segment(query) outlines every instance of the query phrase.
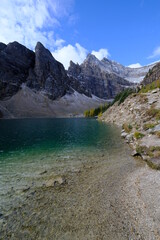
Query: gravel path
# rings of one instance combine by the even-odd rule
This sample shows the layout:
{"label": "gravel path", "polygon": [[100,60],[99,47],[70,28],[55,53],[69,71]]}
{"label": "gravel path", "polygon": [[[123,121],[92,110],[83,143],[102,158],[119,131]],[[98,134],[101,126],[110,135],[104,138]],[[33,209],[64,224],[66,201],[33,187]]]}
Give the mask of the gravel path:
{"label": "gravel path", "polygon": [[134,228],[134,230],[139,238],[132,237],[131,239],[160,240],[160,171],[153,170],[146,166],[147,167],[139,169],[133,173],[126,179],[126,183],[123,188],[124,192],[123,198],[124,202],[125,210],[124,210],[130,218],[131,223]]}

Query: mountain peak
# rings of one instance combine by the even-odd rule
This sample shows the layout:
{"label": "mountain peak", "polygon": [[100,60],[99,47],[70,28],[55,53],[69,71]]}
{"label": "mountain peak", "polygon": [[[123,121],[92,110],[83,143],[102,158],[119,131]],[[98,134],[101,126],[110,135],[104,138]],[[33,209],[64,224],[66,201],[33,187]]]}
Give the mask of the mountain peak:
{"label": "mountain peak", "polygon": [[89,53],[86,58],[87,61],[93,61],[98,60],[95,55],[94,55],[90,53]]}
{"label": "mountain peak", "polygon": [[37,42],[35,49],[41,49],[45,48],[43,44],[41,42]]}
{"label": "mountain peak", "polygon": [[83,63],[84,64],[89,64],[93,65],[94,64],[98,65],[100,62],[100,60],[96,58],[96,56],[90,53],[89,53]]}

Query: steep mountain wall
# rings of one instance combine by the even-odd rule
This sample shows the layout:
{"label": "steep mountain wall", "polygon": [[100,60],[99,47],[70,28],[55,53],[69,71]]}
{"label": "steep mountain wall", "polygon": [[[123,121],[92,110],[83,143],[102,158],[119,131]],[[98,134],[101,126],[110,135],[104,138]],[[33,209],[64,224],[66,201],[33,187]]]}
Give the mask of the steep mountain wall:
{"label": "steep mountain wall", "polygon": [[75,63],[71,62],[68,71],[68,76],[70,77],[72,76],[80,82],[82,86],[83,86],[90,91],[90,93],[95,95],[99,97],[99,98],[108,99],[113,99],[116,95],[127,87],[133,87],[134,84],[129,82],[126,80],[113,73],[109,73],[105,71],[99,66],[98,61],[99,61],[95,56],[90,54],[84,62],[84,63],[80,65]]}
{"label": "steep mountain wall", "polygon": [[157,63],[147,74],[142,82],[143,86],[144,85],[151,83],[156,80],[159,80],[160,78],[160,63]]}

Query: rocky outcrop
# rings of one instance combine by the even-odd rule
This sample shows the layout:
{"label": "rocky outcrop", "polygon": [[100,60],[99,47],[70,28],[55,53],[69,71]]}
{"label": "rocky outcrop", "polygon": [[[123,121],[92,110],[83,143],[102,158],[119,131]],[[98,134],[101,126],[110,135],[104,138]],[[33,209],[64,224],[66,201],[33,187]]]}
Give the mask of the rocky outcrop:
{"label": "rocky outcrop", "polygon": [[13,95],[19,90],[22,83],[25,82],[28,75],[29,69],[33,68],[34,66],[35,56],[34,52],[28,49],[22,45],[16,42],[14,42],[7,45],[1,43],[0,46],[0,99],[3,99],[7,97],[11,97]]}
{"label": "rocky outcrop", "polygon": [[39,42],[38,42],[35,48],[35,65],[32,71],[31,70],[27,79],[27,86],[31,88],[35,89],[38,91],[43,91],[48,97],[52,99],[56,99],[65,95],[68,89],[69,90],[68,86],[69,80],[67,76],[66,72],[63,66],[60,62],[56,61],[48,49],[47,49]]}
{"label": "rocky outcrop", "polygon": [[153,68],[149,70],[149,71],[146,75],[143,81],[142,82],[143,86],[144,85],[151,83],[156,80],[159,80],[160,78],[160,63],[157,63]]}
{"label": "rocky outcrop", "polygon": [[140,156],[153,168],[159,169],[160,163],[160,90],[158,89],[144,93],[139,93],[130,95],[125,101],[121,104],[116,103],[107,110],[103,115],[101,119],[106,122],[111,123],[117,124],[123,128],[121,135],[125,140],[133,149],[133,156]]}
{"label": "rocky outcrop", "polygon": [[134,85],[133,84],[113,73],[109,73],[104,70],[99,63],[100,62],[94,55],[90,54],[89,54],[87,58],[81,65],[72,63],[71,61],[68,71],[68,76],[76,79],[80,82],[81,86],[82,86],[88,90],[90,94],[92,94],[100,98],[107,99],[111,99],[115,97],[116,95],[127,87],[131,87]]}

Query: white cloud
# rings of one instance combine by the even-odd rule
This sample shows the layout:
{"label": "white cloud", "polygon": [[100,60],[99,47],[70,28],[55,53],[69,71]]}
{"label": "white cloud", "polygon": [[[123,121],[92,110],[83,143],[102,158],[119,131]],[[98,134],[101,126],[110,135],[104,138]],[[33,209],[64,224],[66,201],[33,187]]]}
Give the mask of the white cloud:
{"label": "white cloud", "polygon": [[155,57],[160,57],[160,46],[156,48],[148,58],[148,59],[157,58]]}
{"label": "white cloud", "polygon": [[[75,46],[70,45],[70,44],[59,48],[54,51],[52,51],[52,55],[53,55],[55,59],[59,61],[64,65],[65,69],[68,69],[71,60],[75,63],[81,64],[86,58],[87,54],[88,54],[88,50],[83,47],[78,43],[76,43]],[[92,54],[93,54],[100,60],[101,60],[105,57],[111,56],[110,55],[107,49],[101,49],[98,51],[94,51],[93,49]]]}
{"label": "white cloud", "polygon": [[66,46],[59,48],[53,52],[52,53],[52,54],[56,60],[60,61],[64,66],[67,70],[71,59],[74,63],[78,63],[81,64],[84,60],[86,57],[88,51],[78,43],[76,43],[75,46],[70,45],[70,44]]}
{"label": "white cloud", "polygon": [[61,26],[60,22],[62,17],[67,16],[69,17],[69,12],[72,6],[73,0],[0,0],[0,24],[1,22],[0,31],[0,42],[9,43],[7,42],[17,41],[25,45],[30,48],[34,48],[37,41],[42,42],[48,48],[52,49],[56,46],[61,46],[63,41],[62,39],[57,39],[54,34],[55,27]]}
{"label": "white cloud", "polygon": [[[77,43],[73,46],[69,44],[64,46],[65,41],[56,35],[55,32],[57,28],[63,28],[62,23],[65,19],[70,24],[74,23],[78,17],[72,10],[74,0],[0,0],[0,42],[8,43],[10,42],[17,41],[22,44],[33,50],[38,40],[43,43],[42,44],[52,52],[55,58],[64,64],[65,68],[68,68],[70,60],[80,64],[84,61],[88,52],[84,47]],[[101,59],[104,57],[108,57],[109,53],[107,49],[101,49],[98,51],[91,51],[97,58]]]}
{"label": "white cloud", "polygon": [[91,53],[97,57],[95,58],[99,58],[97,59],[101,60],[105,57],[106,58],[108,58],[110,55],[108,51],[108,49],[101,49],[98,51],[94,51],[94,49]]}
{"label": "white cloud", "polygon": [[134,68],[139,68],[143,66],[139,63],[134,63],[136,64],[132,64],[127,67]]}

